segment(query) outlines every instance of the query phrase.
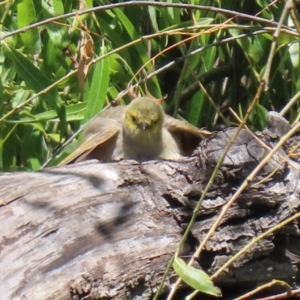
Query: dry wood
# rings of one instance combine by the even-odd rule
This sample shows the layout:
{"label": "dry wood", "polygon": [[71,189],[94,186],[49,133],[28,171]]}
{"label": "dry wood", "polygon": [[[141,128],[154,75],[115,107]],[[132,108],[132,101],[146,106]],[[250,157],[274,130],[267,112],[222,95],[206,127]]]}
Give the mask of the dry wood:
{"label": "dry wood", "polygon": [[[214,167],[235,129],[230,129],[219,133],[203,142],[196,157],[178,162],[149,162],[140,164],[130,161],[103,163],[92,161],[56,168],[51,168],[40,171],[4,174],[0,175],[0,230],[1,234],[0,251],[0,299],[150,299],[154,295],[166,266],[190,218],[192,211],[208,180]],[[299,164],[294,160],[283,161],[287,150],[283,147],[261,172],[257,178],[230,209],[213,237],[209,240],[198,264],[211,274],[256,236],[300,211],[299,188]],[[215,282],[220,286],[251,286],[269,281],[273,278],[285,280],[290,284],[299,284],[299,222],[295,221],[259,242],[237,261],[228,271],[221,274]],[[236,189],[268,151],[244,129],[228,154],[213,186],[203,203],[196,223],[182,251],[182,257],[189,257],[212,225],[222,207],[230,198]],[[269,124],[269,131],[257,134],[271,149],[288,128],[280,132]],[[163,288],[167,292],[176,277],[172,272]]]}

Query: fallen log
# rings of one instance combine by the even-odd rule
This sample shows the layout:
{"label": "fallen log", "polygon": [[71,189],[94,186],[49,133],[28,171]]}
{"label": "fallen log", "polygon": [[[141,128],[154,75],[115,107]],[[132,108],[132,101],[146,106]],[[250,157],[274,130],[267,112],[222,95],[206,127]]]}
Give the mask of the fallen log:
{"label": "fallen log", "polygon": [[[167,264],[174,253],[188,223],[194,208],[212,173],[214,167],[236,130],[232,128],[218,133],[202,142],[195,156],[178,162],[158,161],[139,163],[133,161],[107,162],[89,161],[57,168],[50,168],[35,172],[3,173],[0,177],[0,230],[1,234],[0,249],[0,299],[151,299],[156,292]],[[297,158],[292,159],[286,155],[298,139],[294,137],[276,153],[227,212],[214,235],[207,243],[197,265],[211,275],[218,270],[225,262],[257,236],[300,211],[300,173]],[[188,260],[213,224],[221,210],[239,186],[269,151],[265,145],[272,149],[281,136],[289,130],[287,122],[275,116],[275,121],[269,120],[268,130],[255,136],[266,144],[263,145],[245,129],[241,131],[227,155],[220,170],[198,213],[196,222],[181,252],[181,256]],[[258,242],[215,280],[215,284],[220,287],[242,287],[247,289],[274,279],[283,280],[293,286],[299,285],[299,270],[300,254],[299,239],[300,231],[299,221],[294,221]],[[176,279],[173,270],[166,279],[163,292],[167,293]]]}

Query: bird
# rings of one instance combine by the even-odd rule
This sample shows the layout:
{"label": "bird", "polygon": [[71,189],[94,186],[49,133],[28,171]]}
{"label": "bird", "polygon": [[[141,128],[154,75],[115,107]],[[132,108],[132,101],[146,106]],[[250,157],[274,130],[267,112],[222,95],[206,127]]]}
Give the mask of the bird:
{"label": "bird", "polygon": [[155,99],[148,97],[138,97],[126,106],[118,106],[109,108],[101,112],[85,126],[83,136],[83,141],[74,152],[65,158],[59,165],[63,165],[71,163],[90,159],[107,160],[131,159],[140,162],[152,160],[179,160],[186,156],[190,155],[197,146],[202,138],[210,134],[210,132],[196,127],[186,122],[178,120],[165,114],[161,104]]}

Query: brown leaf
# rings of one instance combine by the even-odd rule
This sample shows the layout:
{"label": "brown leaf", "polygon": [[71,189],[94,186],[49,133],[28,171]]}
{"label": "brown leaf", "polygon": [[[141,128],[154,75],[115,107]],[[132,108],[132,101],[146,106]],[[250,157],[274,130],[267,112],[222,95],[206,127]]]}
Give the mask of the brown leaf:
{"label": "brown leaf", "polygon": [[92,62],[94,54],[93,48],[94,44],[92,39],[90,35],[86,32],[83,31],[83,36],[81,40],[80,53],[80,58],[78,66],[78,75],[79,87],[82,92],[84,91],[85,82],[85,78],[87,75],[89,67]]}

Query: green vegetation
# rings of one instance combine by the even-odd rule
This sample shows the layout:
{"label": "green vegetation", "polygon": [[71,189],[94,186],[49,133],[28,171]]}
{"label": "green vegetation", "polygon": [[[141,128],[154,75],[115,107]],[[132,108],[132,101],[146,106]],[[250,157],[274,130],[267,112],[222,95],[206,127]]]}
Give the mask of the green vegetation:
{"label": "green vegetation", "polygon": [[251,104],[255,103],[246,124],[253,129],[264,129],[267,110],[281,111],[292,99],[295,103],[284,113],[291,122],[297,119],[297,98],[300,90],[299,61],[299,15],[292,2],[259,0],[254,1],[198,0],[182,3],[178,1],[158,2],[141,1],[123,2],[112,4],[108,1],[82,1],[79,8],[79,1],[6,0],[0,3],[0,152],[0,170],[5,171],[39,169],[71,135],[112,100],[122,98],[124,102],[129,102],[128,86],[138,84],[140,94],[146,93],[144,80],[150,93],[157,98],[168,95],[164,105],[167,112],[179,118],[184,118],[193,124],[213,130],[224,126],[235,126],[240,123],[229,109],[230,108],[242,119]]}

